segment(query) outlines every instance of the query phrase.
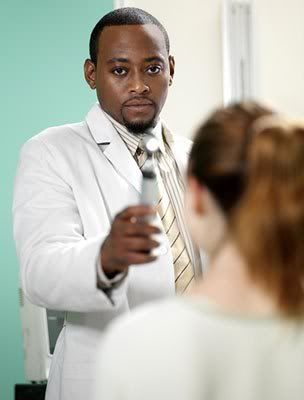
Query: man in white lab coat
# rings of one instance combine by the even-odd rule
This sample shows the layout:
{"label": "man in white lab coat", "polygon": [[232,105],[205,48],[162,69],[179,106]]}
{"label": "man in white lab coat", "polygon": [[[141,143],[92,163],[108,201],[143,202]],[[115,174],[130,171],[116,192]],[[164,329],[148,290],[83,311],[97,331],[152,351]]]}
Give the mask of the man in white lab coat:
{"label": "man in white lab coat", "polygon": [[[190,142],[184,138],[174,137],[158,119],[174,76],[174,59],[169,54],[169,39],[163,26],[152,16],[139,9],[126,8],[113,11],[101,19],[92,32],[90,44],[90,58],[84,63],[85,77],[91,89],[96,89],[98,100],[83,122],[50,128],[33,137],[22,148],[15,185],[14,206],[14,232],[21,271],[22,288],[30,301],[45,308],[67,311],[65,325],[58,339],[52,361],[47,390],[47,400],[89,400],[95,363],[95,351],[104,330],[114,318],[145,302],[174,294],[183,271],[188,271],[182,282],[184,292],[201,269],[200,258],[189,240],[183,222],[180,191],[182,185],[180,176],[186,165]],[[162,154],[159,159],[161,173],[159,179],[163,181],[173,218],[171,226],[175,226],[176,238],[182,247],[181,256],[176,257],[168,228],[165,245],[166,251],[156,258],[151,255],[151,250],[159,244],[150,236],[158,232],[158,228],[142,221],[143,217],[156,211],[139,204],[142,175],[139,162],[143,152],[139,141],[147,130],[152,131],[159,141]],[[184,266],[179,265],[181,271],[177,273],[175,267],[176,259],[183,259]],[[161,162],[170,168],[161,168]]]}

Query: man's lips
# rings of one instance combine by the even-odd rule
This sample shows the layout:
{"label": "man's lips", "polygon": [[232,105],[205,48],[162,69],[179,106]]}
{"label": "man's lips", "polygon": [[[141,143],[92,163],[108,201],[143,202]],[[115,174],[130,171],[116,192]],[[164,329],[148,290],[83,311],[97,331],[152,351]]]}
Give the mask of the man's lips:
{"label": "man's lips", "polygon": [[154,106],[154,103],[151,101],[144,99],[133,99],[128,101],[123,104],[123,107],[129,107],[127,108],[135,107],[133,108],[139,107],[143,107]]}

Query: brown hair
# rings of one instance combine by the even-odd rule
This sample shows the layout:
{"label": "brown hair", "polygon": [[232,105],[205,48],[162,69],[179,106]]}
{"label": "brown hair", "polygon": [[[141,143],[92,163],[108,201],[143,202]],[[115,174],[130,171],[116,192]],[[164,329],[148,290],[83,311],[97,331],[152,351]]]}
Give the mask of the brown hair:
{"label": "brown hair", "polygon": [[228,107],[219,109],[213,113],[199,129],[196,135],[190,156],[189,169],[189,173],[197,178],[198,181],[208,186],[225,212],[229,214],[232,208],[234,208],[240,197],[243,187],[243,179],[245,168],[245,160],[247,145],[250,138],[250,129],[254,121],[263,116],[270,115],[272,111],[253,102],[240,104],[235,104]]}
{"label": "brown hair", "polygon": [[304,294],[303,290],[304,266],[304,249],[302,250],[304,234],[304,126],[284,122],[277,117],[271,116],[272,112],[256,103],[246,103],[233,105],[216,111],[198,131],[190,156],[189,171],[198,181],[208,187],[226,214],[231,235],[245,258],[252,277],[276,298],[280,309],[284,314],[292,316],[304,314]]}
{"label": "brown hair", "polygon": [[269,119],[258,123],[250,145],[248,149],[248,180],[244,194],[234,218],[234,234],[241,251],[247,260],[253,277],[276,296],[280,308],[286,315],[304,315],[304,250],[303,246],[304,234],[304,126],[294,125],[282,120]]}

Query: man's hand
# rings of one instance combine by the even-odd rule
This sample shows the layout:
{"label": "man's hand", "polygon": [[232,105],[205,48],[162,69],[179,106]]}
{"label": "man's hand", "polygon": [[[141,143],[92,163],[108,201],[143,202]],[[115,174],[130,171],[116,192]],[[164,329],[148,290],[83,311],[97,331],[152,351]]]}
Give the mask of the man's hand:
{"label": "man's hand", "polygon": [[101,267],[106,275],[111,278],[116,274],[125,271],[131,265],[153,262],[157,258],[150,255],[151,249],[158,247],[158,242],[150,238],[152,234],[160,233],[160,229],[145,222],[146,217],[152,216],[155,212],[154,208],[147,206],[135,206],[127,208],[116,216],[112,224],[110,232],[103,244],[101,250]]}

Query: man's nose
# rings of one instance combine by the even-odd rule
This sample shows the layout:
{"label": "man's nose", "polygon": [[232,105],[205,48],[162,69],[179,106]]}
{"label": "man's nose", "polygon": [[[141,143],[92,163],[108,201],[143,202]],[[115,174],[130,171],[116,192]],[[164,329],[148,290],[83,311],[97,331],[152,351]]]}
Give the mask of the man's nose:
{"label": "man's nose", "polygon": [[150,91],[150,87],[149,86],[142,75],[143,74],[138,73],[134,73],[131,78],[130,80],[130,84],[129,89],[130,93],[137,94],[145,94],[149,92]]}

